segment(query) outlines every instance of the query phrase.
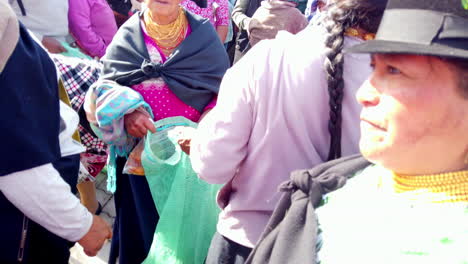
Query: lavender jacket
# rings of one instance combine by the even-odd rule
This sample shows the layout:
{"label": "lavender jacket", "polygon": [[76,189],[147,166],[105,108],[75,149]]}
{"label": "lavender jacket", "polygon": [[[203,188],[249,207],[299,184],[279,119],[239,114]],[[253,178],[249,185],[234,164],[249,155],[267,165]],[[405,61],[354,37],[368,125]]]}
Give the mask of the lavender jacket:
{"label": "lavender jacket", "polygon": [[113,12],[106,0],[69,0],[69,10],[68,14],[70,31],[77,41],[79,46],[89,55],[93,57],[102,57],[105,53],[107,46],[109,45],[117,31],[117,27]]}
{"label": "lavender jacket", "polygon": [[[309,27],[296,35],[280,32],[275,40],[266,40],[259,43],[241,60],[227,72],[221,84],[217,105],[200,123],[191,144],[191,156],[192,166],[202,179],[210,183],[225,184],[218,197],[218,203],[223,209],[219,217],[217,229],[219,233],[235,242],[248,247],[253,247],[257,242],[271,215],[273,210],[279,199],[278,186],[289,178],[290,173],[294,170],[309,168],[326,161],[330,142],[328,129],[329,111],[327,85],[323,68],[324,58],[324,35],[315,27]],[[343,117],[342,130],[342,152],[344,156],[359,152],[358,141],[360,136],[359,119],[361,106],[355,100],[355,92],[371,73],[369,54],[346,54],[344,68],[345,83],[342,113]],[[345,47],[363,42],[361,40],[347,37],[345,41]]]}

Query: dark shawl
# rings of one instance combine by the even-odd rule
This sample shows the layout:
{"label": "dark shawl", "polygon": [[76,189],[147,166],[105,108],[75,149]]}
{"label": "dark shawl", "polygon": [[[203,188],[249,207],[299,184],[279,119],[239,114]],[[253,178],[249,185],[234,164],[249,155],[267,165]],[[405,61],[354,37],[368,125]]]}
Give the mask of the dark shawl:
{"label": "dark shawl", "polygon": [[115,81],[121,85],[130,86],[141,83],[147,79],[161,77],[175,95],[185,103],[202,112],[206,106],[218,92],[222,78],[229,66],[227,54],[214,28],[209,21],[186,11],[187,18],[191,28],[191,32],[181,44],[174,50],[172,55],[162,64],[152,63],[145,44],[140,19],[144,12],[139,12],[130,18],[120,29],[107,49],[106,53],[102,60],[104,65],[102,78]]}
{"label": "dark shawl", "polygon": [[312,169],[293,172],[290,181],[282,185],[281,189],[286,192],[282,197],[275,209],[267,225],[262,236],[245,263],[248,264],[257,263],[280,264],[288,263],[291,264],[316,263],[317,251],[316,253],[317,239],[317,221],[314,209],[320,205],[323,195],[338,189],[345,185],[348,178],[353,176],[353,175],[371,164],[360,155],[354,155],[324,163]]}

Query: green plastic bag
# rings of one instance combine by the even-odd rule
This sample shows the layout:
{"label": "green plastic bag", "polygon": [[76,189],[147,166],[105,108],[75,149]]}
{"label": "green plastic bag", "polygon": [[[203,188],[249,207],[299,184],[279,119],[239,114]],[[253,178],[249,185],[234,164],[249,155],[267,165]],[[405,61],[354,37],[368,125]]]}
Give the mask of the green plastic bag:
{"label": "green plastic bag", "polygon": [[177,141],[180,137],[184,127],[196,127],[197,124],[183,117],[173,117],[154,122],[158,132],[153,134],[149,133],[145,140],[145,149],[142,155],[142,162],[152,195],[154,201],[160,217],[149,254],[143,263],[148,264],[203,264],[205,259],[213,236],[216,230],[217,221],[220,210],[216,203],[216,195],[221,185],[211,185],[199,179],[191,166],[190,159],[180,148]]}
{"label": "green plastic bag", "polygon": [[83,53],[79,48],[70,46],[71,45],[66,42],[61,42],[62,46],[67,50],[61,54],[68,57],[72,57],[76,58],[94,60],[91,57]]}

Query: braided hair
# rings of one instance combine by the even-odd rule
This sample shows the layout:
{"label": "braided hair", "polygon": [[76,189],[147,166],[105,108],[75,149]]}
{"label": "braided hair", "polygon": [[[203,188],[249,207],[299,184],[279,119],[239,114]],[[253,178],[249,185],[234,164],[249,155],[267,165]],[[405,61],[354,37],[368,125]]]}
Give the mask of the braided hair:
{"label": "braided hair", "polygon": [[325,41],[325,58],[324,67],[328,86],[329,100],[329,107],[330,107],[328,128],[331,138],[328,160],[335,159],[341,157],[341,131],[342,117],[341,112],[344,93],[343,67],[344,63],[344,56],[343,52],[344,40],[344,35],[347,28],[352,27],[358,27],[370,33],[376,32],[382,16],[387,0],[336,0],[336,3],[329,7],[327,16],[323,22],[328,34]]}

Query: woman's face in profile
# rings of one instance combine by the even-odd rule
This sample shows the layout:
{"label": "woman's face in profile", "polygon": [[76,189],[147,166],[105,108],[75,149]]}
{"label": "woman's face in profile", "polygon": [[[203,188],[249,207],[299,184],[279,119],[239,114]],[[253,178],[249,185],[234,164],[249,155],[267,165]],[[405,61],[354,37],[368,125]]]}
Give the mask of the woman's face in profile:
{"label": "woman's face in profile", "polygon": [[182,0],[145,0],[145,2],[147,6],[151,11],[154,17],[154,15],[162,17],[167,16],[167,17],[172,16],[173,16],[179,12],[179,5],[181,1]]}
{"label": "woman's face in profile", "polygon": [[468,101],[460,95],[456,71],[447,63],[435,57],[410,55],[392,55],[376,54],[372,59],[373,73],[358,91],[357,100],[364,106],[361,115],[361,133],[360,148],[363,155],[370,160],[398,173],[409,174],[438,173],[462,169],[467,166],[464,161],[468,151]]}

